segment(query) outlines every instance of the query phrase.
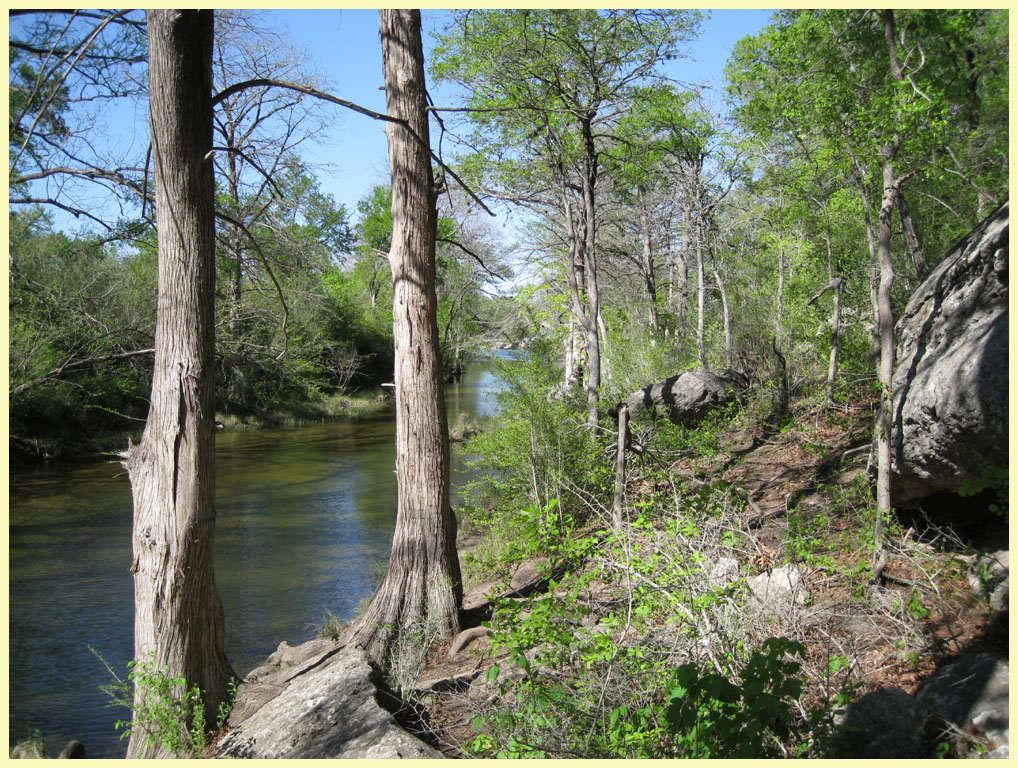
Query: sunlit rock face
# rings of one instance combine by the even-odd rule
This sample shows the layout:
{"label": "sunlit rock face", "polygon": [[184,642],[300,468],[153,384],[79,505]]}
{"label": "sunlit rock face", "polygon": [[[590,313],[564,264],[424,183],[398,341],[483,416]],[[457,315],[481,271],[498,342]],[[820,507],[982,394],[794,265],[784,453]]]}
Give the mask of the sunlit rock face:
{"label": "sunlit rock face", "polygon": [[[960,242],[932,272],[913,295],[896,326],[897,349],[894,376],[891,495],[893,506],[910,506],[922,498],[943,492],[956,493],[967,480],[980,481],[987,466],[1008,467],[1008,256],[1009,206],[1006,202]],[[875,478],[875,444],[869,466],[871,478]]]}

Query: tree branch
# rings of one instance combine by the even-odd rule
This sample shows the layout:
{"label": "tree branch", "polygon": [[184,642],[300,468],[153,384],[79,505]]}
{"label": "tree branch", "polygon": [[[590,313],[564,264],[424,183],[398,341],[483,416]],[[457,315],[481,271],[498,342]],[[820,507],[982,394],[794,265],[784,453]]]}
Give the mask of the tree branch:
{"label": "tree branch", "polygon": [[[417,142],[424,144],[423,140],[410,127],[406,121],[373,111],[346,100],[310,87],[287,81],[268,78],[259,78],[231,85],[214,96],[212,100],[213,107],[227,98],[248,88],[261,87],[278,87],[293,90],[329,102],[337,104],[374,119],[397,124],[406,129]],[[430,155],[467,193],[484,210],[491,216],[496,216],[471,189],[429,146],[428,150]]]}
{"label": "tree branch", "polygon": [[58,377],[66,371],[83,367],[94,363],[112,360],[125,359],[154,353],[154,348],[145,349],[86,358],[64,364],[31,381],[25,382],[9,390],[9,398],[14,397],[47,381]]}
{"label": "tree branch", "polygon": [[250,241],[263,264],[273,283],[282,306],[284,314],[281,329],[284,341],[283,349],[274,359],[278,361],[284,357],[288,350],[288,337],[287,328],[289,312],[282,289],[271,268],[259,244],[247,227],[241,222],[222,212],[216,212],[215,216],[235,226],[243,232]]}

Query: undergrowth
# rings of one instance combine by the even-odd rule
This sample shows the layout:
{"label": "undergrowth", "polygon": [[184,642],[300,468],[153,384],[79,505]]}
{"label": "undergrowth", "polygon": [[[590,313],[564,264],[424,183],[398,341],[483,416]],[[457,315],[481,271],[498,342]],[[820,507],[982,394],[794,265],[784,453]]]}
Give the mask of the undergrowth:
{"label": "undergrowth", "polygon": [[[957,597],[939,588],[941,575],[959,577],[944,554],[917,542],[914,531],[885,519],[888,550],[909,578],[878,590],[871,584],[869,563],[876,511],[864,478],[837,482],[838,455],[824,444],[824,433],[844,429],[848,418],[838,411],[810,411],[812,426],[803,431],[791,426],[772,439],[799,451],[799,462],[830,468],[831,474],[811,480],[810,499],[776,516],[767,536],[747,526],[746,490],[717,474],[740,463],[724,447],[727,434],[752,430],[753,422],[736,405],[713,415],[693,430],[658,419],[635,423],[632,441],[640,450],[630,461],[622,527],[613,527],[610,509],[614,437],[608,424],[595,437],[583,429],[581,406],[541,395],[553,379],[550,370],[533,361],[510,372],[499,421],[469,444],[485,469],[463,514],[488,537],[466,558],[464,572],[472,581],[501,580],[505,584],[520,562],[535,562],[547,588],[540,594],[495,600],[489,626],[491,663],[468,698],[473,736],[458,741],[461,752],[469,757],[648,758],[695,757],[832,757],[844,750],[843,712],[873,678],[872,647],[890,648],[894,669],[920,669],[930,624],[958,609]],[[761,587],[777,572],[799,574],[803,599],[770,604],[758,597]],[[835,631],[845,622],[870,628],[861,636]]]}
{"label": "undergrowth", "polygon": [[[171,755],[180,758],[198,758],[206,756],[211,737],[222,729],[232,707],[237,693],[238,681],[232,680],[228,687],[229,698],[220,704],[213,723],[208,719],[201,690],[196,684],[187,688],[185,678],[171,676],[167,669],[156,666],[152,653],[146,658],[129,661],[127,679],[120,678],[96,649],[89,648],[111,674],[113,681],[101,688],[110,697],[109,706],[127,708],[131,713],[131,719],[119,720],[115,724],[122,740],[139,733],[148,747],[158,744]],[[140,700],[135,698],[135,691],[140,691]]]}

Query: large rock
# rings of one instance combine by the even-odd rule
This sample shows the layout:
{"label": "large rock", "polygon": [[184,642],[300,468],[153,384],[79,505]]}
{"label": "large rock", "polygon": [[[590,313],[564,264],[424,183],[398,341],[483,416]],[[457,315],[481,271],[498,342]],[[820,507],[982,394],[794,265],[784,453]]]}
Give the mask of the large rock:
{"label": "large rock", "polygon": [[[647,386],[629,395],[625,401],[631,418],[645,411],[661,412],[678,425],[693,426],[705,417],[709,412],[734,400],[749,385],[746,377],[735,371],[727,370],[719,374],[704,372],[687,372]],[[617,417],[617,407],[610,412]]]}
{"label": "large rock", "polygon": [[237,725],[219,744],[216,757],[262,758],[440,758],[441,754],[400,727],[391,713],[379,704],[384,686],[380,674],[360,647],[344,647],[329,653],[285,682],[285,687]]}
{"label": "large rock", "polygon": [[[894,399],[891,490],[893,504],[901,507],[938,492],[957,492],[966,479],[979,481],[987,464],[1003,468],[1008,466],[1008,259],[1009,207],[1006,202],[952,249],[949,255],[936,267],[911,298],[896,327],[897,347],[893,381]],[[875,476],[875,445],[871,455],[870,476]]]}

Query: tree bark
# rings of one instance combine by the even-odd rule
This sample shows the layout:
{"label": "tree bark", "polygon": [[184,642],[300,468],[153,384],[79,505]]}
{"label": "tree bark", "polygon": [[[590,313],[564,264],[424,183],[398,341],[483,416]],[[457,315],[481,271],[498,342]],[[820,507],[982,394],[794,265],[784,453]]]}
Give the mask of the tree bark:
{"label": "tree bark", "polygon": [[653,346],[658,329],[657,292],[650,227],[650,218],[647,206],[646,194],[640,193],[640,219],[642,250],[641,271],[648,300],[648,323]]}
{"label": "tree bark", "polygon": [[612,510],[612,517],[613,525],[617,531],[621,530],[623,519],[623,507],[625,492],[626,460],[625,452],[629,441],[629,415],[627,403],[622,403],[618,410],[618,436],[617,443],[615,485]]}
{"label": "tree bark", "polygon": [[450,476],[447,419],[444,405],[435,280],[435,194],[428,143],[429,137],[419,10],[382,10],[378,11],[388,115],[404,120],[419,140],[398,123],[386,122],[392,189],[393,242],[389,254],[394,289],[393,324],[395,343],[395,376],[398,503],[395,531],[388,569],[370,606],[352,627],[350,638],[363,646],[375,660],[385,664],[401,630],[422,630],[444,639],[458,632],[462,589],[456,545],[456,522],[450,504]]}
{"label": "tree bark", "polygon": [[921,282],[926,274],[925,258],[920,243],[913,218],[900,189],[896,197],[896,202],[902,227],[912,260],[916,280]]}
{"label": "tree bark", "polygon": [[722,307],[723,329],[724,331],[726,367],[730,369],[733,367],[732,354],[732,338],[729,308],[725,286],[720,273],[715,264],[712,261],[712,272],[718,287],[720,295]]}
{"label": "tree bark", "polygon": [[594,431],[598,422],[598,396],[601,380],[601,347],[597,320],[600,314],[600,303],[596,264],[596,219],[595,190],[597,178],[597,158],[591,122],[594,114],[589,114],[581,124],[583,151],[581,166],[583,176],[581,186],[583,205],[584,240],[583,244],[584,264],[587,276],[586,295],[586,312],[585,323],[587,360],[585,384],[587,396],[587,427]]}
{"label": "tree bark", "polygon": [[698,214],[697,227],[696,260],[697,280],[697,330],[696,339],[698,360],[701,370],[709,371],[706,359],[705,340],[705,301],[706,291],[705,274],[702,243],[703,229],[702,219]]}
{"label": "tree bark", "polygon": [[[214,18],[212,11],[150,10],[148,14],[150,122],[158,232],[158,303],[154,368],[148,419],[140,444],[128,449],[124,463],[131,480],[134,510],[135,659],[151,657],[155,667],[201,688],[206,713],[214,713],[227,696],[227,685],[233,674],[225,654],[224,617],[214,577],[214,303],[215,267],[213,170],[207,155],[212,149],[211,60]],[[146,745],[143,732],[134,730],[128,746],[128,758],[167,756],[161,744]],[[148,691],[141,685],[135,691],[135,707],[142,706]]]}
{"label": "tree bark", "polygon": [[878,257],[880,272],[878,291],[878,330],[880,342],[880,356],[878,366],[878,379],[881,389],[881,399],[877,425],[877,465],[876,500],[877,510],[875,562],[879,562],[883,549],[881,517],[891,511],[890,480],[893,394],[892,383],[894,360],[894,322],[891,304],[891,292],[894,276],[890,250],[891,230],[891,218],[896,196],[892,161],[885,159],[882,164],[884,189],[878,222]]}
{"label": "tree bark", "polygon": [[831,333],[829,363],[827,382],[826,399],[829,406],[835,406],[834,394],[837,369],[840,333],[840,302],[842,278],[835,279],[833,264],[833,249],[831,237],[831,222],[827,202],[824,198],[821,203],[825,219],[825,237],[827,249],[827,267],[829,282],[834,294],[833,299],[831,319]]}

